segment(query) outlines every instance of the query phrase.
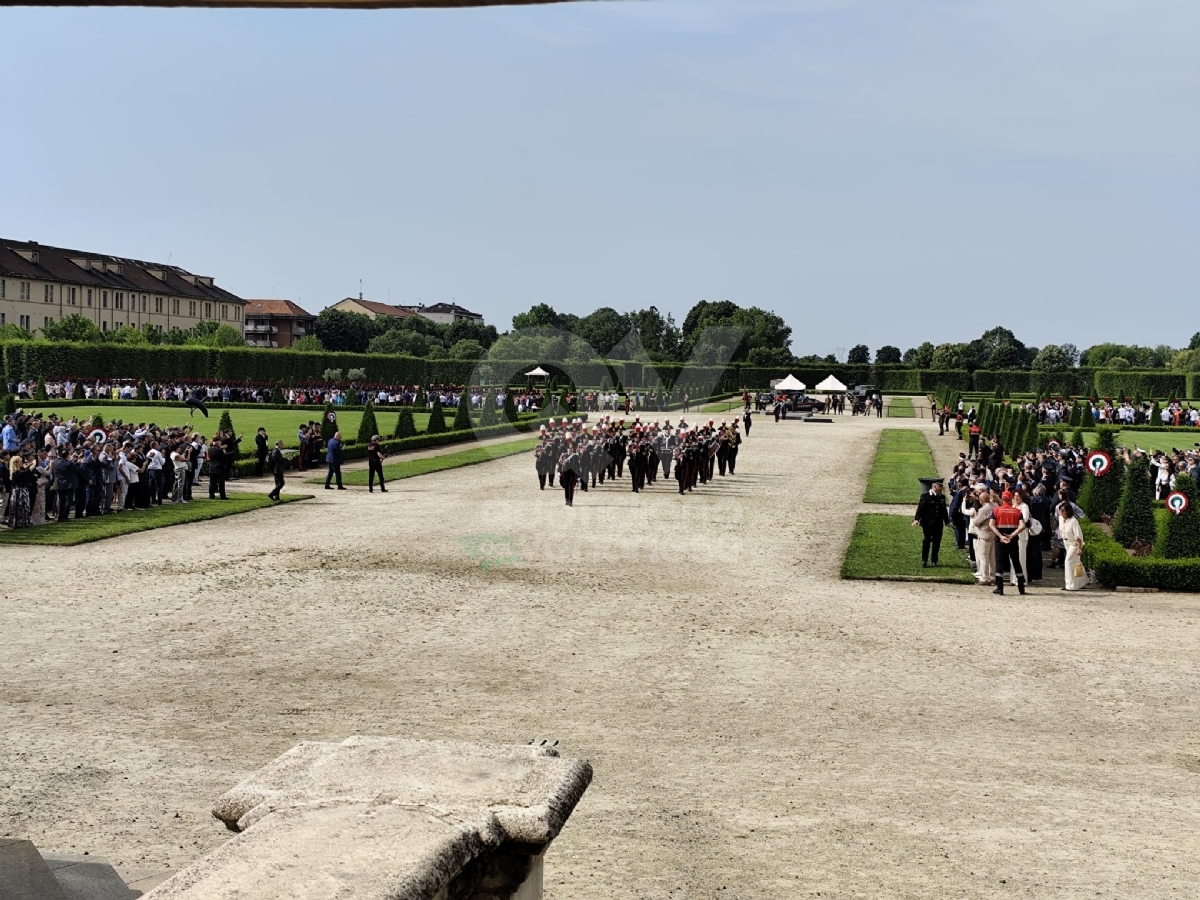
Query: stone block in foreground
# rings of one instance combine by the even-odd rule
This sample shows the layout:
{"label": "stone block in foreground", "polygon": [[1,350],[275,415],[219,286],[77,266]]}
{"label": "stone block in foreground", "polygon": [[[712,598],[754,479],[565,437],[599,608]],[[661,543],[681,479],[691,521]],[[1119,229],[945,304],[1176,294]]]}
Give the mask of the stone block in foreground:
{"label": "stone block in foreground", "polygon": [[592,772],[587,761],[560,758],[555,750],[545,747],[363,737],[352,737],[341,743],[303,742],[218,799],[212,813],[240,835],[146,894],[148,900],[217,900],[284,898],[299,900],[492,900],[541,898],[542,854],[558,834],[589,784]]}

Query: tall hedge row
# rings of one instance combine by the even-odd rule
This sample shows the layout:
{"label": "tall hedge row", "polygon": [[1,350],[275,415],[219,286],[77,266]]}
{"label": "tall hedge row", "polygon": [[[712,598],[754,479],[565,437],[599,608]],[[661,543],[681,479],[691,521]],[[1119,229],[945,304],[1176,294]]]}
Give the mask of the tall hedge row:
{"label": "tall hedge row", "polygon": [[101,379],[142,379],[149,383],[178,380],[283,383],[320,382],[326,369],[365,369],[368,382],[395,384],[520,384],[526,381],[525,373],[539,364],[560,384],[592,389],[603,384],[620,388],[719,393],[748,389],[763,390],[790,372],[811,388],[831,374],[849,386],[872,384],[884,392],[932,392],[941,385],[963,392],[1068,396],[1142,396],[1146,398],[1200,397],[1200,373],[1186,374],[1160,371],[1105,371],[1083,368],[1057,373],[1014,371],[919,370],[897,366],[836,364],[823,366],[765,367],[736,364],[725,367],[687,367],[676,363],[647,365],[626,361],[557,364],[534,360],[433,360],[380,354],[316,353],[234,347],[138,346],[13,341],[0,343],[0,366],[6,379],[66,378]]}

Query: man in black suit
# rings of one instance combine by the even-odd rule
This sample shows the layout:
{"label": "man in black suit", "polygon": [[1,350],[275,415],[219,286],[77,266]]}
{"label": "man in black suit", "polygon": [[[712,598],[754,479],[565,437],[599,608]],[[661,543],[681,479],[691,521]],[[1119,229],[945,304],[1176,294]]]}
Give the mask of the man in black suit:
{"label": "man in black suit", "polygon": [[227,500],[225,485],[226,466],[228,457],[220,439],[214,437],[209,446],[208,453],[209,479],[209,500],[217,499],[218,493],[221,500]]}
{"label": "man in black suit", "polygon": [[51,472],[53,477],[58,503],[58,514],[57,521],[62,524],[68,520],[71,508],[74,504],[74,495],[78,485],[78,480],[81,473],[74,459],[67,456],[60,456],[54,460]]}
{"label": "man in black suit", "polygon": [[282,488],[284,484],[284,472],[286,468],[286,459],[283,452],[283,440],[278,440],[268,458],[270,470],[274,477],[275,487],[267,496],[274,501],[279,501]]}
{"label": "man in black suit", "polygon": [[256,434],[255,439],[256,466],[255,471],[256,477],[261,477],[264,473],[264,469],[268,454],[268,436],[265,428],[259,427]]}
{"label": "man in black suit", "polygon": [[944,525],[951,525],[946,499],[944,495],[942,478],[931,482],[929,490],[921,495],[912,526],[920,525],[923,531],[922,554],[922,567],[928,567],[931,560],[933,566],[937,566]]}

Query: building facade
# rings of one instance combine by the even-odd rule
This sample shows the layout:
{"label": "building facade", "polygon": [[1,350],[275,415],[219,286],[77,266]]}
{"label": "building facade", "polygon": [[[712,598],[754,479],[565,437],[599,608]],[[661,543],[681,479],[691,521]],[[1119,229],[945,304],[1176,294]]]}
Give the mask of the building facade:
{"label": "building facade", "polygon": [[417,314],[405,308],[375,301],[364,300],[361,295],[357,299],[348,297],[330,307],[342,311],[366,315],[373,320],[382,317],[396,319],[405,319]]}
{"label": "building facade", "polygon": [[246,300],[244,333],[248,345],[259,347],[280,348],[290,348],[298,338],[314,334],[313,326],[317,318],[294,303],[286,300],[252,300]]}
{"label": "building facade", "polygon": [[147,324],[161,332],[176,328],[186,330],[208,320],[243,330],[245,300],[216,285],[212,277],[196,275],[179,267],[43,245],[32,241],[12,241],[0,239],[0,324],[14,324],[33,332],[74,313],[90,319],[104,332],[126,326],[141,328]]}
{"label": "building facade", "polygon": [[431,321],[441,324],[449,325],[459,320],[468,320],[483,321],[483,316],[452,303],[438,303],[427,306],[421,304],[402,307]]}

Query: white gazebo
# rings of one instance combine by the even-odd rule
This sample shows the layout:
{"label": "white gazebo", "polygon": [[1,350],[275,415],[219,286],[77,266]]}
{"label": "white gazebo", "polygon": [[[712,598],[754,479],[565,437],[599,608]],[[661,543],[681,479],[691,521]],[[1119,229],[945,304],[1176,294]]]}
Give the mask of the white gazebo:
{"label": "white gazebo", "polygon": [[805,390],[806,386],[792,375],[790,374],[785,378],[778,382],[773,386],[773,390],[777,393],[782,392],[801,392]]}
{"label": "white gazebo", "polygon": [[550,373],[538,366],[534,369],[525,373],[526,377],[537,377],[544,378],[549,377]]}
{"label": "white gazebo", "polygon": [[816,386],[815,390],[828,393],[843,393],[848,390],[847,386],[831,374],[830,376],[825,379]]}

